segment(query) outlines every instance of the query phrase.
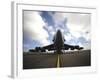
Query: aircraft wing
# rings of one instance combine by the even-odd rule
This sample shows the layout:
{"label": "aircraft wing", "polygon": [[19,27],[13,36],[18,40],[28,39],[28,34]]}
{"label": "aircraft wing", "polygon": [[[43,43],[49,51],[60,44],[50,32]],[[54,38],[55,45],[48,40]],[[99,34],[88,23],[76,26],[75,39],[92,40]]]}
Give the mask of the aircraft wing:
{"label": "aircraft wing", "polygon": [[79,50],[83,49],[83,47],[81,47],[78,45],[72,45],[64,44],[64,48],[62,49],[66,50],[71,49],[72,50],[76,49]]}
{"label": "aircraft wing", "polygon": [[40,48],[50,50],[56,50],[54,48],[54,44],[49,44],[51,45],[48,45]]}
{"label": "aircraft wing", "polygon": [[29,52],[46,52],[46,49],[50,51],[51,50],[56,50],[54,48],[54,44],[52,44],[45,46],[41,47],[37,47],[34,49],[30,49]]}

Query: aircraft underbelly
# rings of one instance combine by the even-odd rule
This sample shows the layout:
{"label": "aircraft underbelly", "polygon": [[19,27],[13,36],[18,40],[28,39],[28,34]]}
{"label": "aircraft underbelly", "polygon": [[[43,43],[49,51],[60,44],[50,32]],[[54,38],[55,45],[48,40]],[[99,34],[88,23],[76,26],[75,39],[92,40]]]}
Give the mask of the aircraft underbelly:
{"label": "aircraft underbelly", "polygon": [[57,50],[61,50],[63,46],[63,42],[61,40],[57,40],[55,43],[55,47]]}

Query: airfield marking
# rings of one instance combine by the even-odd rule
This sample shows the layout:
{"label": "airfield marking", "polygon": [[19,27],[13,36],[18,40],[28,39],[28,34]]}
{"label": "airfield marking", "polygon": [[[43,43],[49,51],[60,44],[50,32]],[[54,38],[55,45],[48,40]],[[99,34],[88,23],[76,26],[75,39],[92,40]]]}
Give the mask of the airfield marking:
{"label": "airfield marking", "polygon": [[57,68],[61,67],[60,66],[60,57],[58,53],[57,58]]}

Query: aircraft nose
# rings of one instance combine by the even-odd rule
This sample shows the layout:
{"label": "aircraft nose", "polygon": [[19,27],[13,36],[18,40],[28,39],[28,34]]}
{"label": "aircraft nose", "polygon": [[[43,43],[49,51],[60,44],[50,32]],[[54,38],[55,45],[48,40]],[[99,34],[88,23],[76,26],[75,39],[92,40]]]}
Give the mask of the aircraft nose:
{"label": "aircraft nose", "polygon": [[56,32],[61,33],[61,31],[59,30]]}

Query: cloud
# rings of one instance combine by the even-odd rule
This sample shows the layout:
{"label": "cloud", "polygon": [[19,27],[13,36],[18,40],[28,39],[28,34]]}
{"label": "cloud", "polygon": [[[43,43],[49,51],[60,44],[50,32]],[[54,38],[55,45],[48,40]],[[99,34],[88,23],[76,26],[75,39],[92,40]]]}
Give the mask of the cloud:
{"label": "cloud", "polygon": [[[87,31],[90,32],[90,20],[91,22],[90,18],[90,14],[86,14],[74,13],[62,13],[58,12],[53,15],[52,16],[54,21],[56,25],[59,25],[60,23],[66,19],[67,19],[66,23],[65,24],[66,26],[69,30],[71,34],[75,37],[81,37],[79,36],[83,33],[84,35]],[[58,27],[59,26],[57,26],[57,27]]]}
{"label": "cloud", "polygon": [[69,41],[74,38],[69,34],[66,35],[64,35],[64,37],[66,41]]}
{"label": "cloud", "polygon": [[[64,35],[64,37],[66,41],[66,44],[68,41],[68,44],[76,44],[74,45],[79,44],[81,46],[83,46],[88,49],[89,47],[90,49],[90,43],[89,43],[91,40],[90,25],[91,27],[90,23],[91,25],[90,21],[91,22],[90,18],[90,14],[86,14],[74,13],[67,13],[57,12],[51,13],[53,12],[48,12],[48,14],[45,13],[41,11],[42,12],[36,11],[24,11],[24,31],[34,42],[34,40],[41,44],[41,45],[38,46],[44,46],[50,44],[52,39],[53,39],[53,37],[58,29],[60,29]],[[81,37],[84,38],[85,41],[82,41],[84,42],[86,41],[87,43],[86,45],[85,43],[83,44],[81,40],[80,39]],[[43,14],[45,15],[47,16],[43,16]],[[50,18],[51,16],[51,20]]]}
{"label": "cloud", "polygon": [[52,16],[53,19],[55,24],[58,24],[62,22],[66,17],[63,16],[64,13],[58,13],[60,12],[56,13],[53,15]]}
{"label": "cloud", "polygon": [[69,29],[72,35],[78,38],[82,36],[83,35],[84,35],[86,36],[83,38],[87,38],[87,35],[85,35],[86,33],[87,31],[89,35],[90,31],[90,15],[88,14],[71,14],[68,16],[68,20],[66,24],[66,25]]}
{"label": "cloud", "polygon": [[47,28],[49,33],[53,36],[55,34],[55,30],[53,26],[48,26],[50,25],[46,26],[46,28]]}
{"label": "cloud", "polygon": [[[69,13],[55,12],[54,14],[50,14],[52,17],[56,27],[58,28],[56,29],[63,29],[63,32],[66,34],[64,36],[66,41],[69,42],[71,41],[71,43],[76,44],[75,41],[76,43],[76,39],[78,43],[77,44],[81,45],[79,46],[84,46],[86,48],[90,48],[90,43],[86,45],[83,45],[81,41],[80,43],[80,38],[83,37],[85,41],[90,42],[91,38],[91,30],[90,32],[91,28],[90,30],[91,26],[90,28],[91,24],[91,15],[90,14],[86,14],[82,13],[84,14],[80,13]],[[88,46],[88,47],[85,46],[89,45]],[[59,26],[60,25],[62,26]]]}
{"label": "cloud", "polygon": [[84,45],[84,49],[91,49],[91,44],[87,44],[89,43],[85,44]]}
{"label": "cloud", "polygon": [[24,11],[24,32],[27,33],[30,38],[32,38],[32,40],[36,40],[37,41],[41,44],[43,45],[51,43],[47,40],[47,39],[49,35],[48,34],[46,30],[44,28],[46,24],[45,23],[40,15],[40,13],[35,11]]}

